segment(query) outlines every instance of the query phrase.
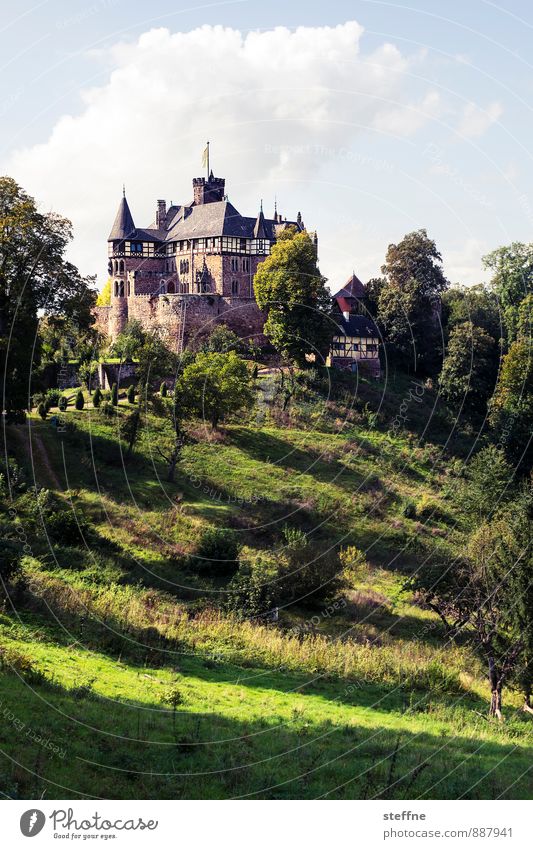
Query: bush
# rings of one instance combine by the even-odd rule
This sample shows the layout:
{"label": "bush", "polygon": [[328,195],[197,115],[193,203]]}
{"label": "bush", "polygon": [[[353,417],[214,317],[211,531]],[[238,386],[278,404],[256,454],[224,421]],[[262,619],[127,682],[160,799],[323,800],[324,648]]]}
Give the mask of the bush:
{"label": "bush", "polygon": [[[21,544],[12,540],[0,539],[0,576],[3,581],[9,581],[16,577],[20,572],[20,563],[23,552]],[[2,588],[0,584],[0,592]]]}
{"label": "bush", "polygon": [[59,399],[58,403],[58,407],[61,412],[65,412],[67,408],[68,404],[68,400],[66,396],[61,396]]}
{"label": "bush", "polygon": [[17,462],[14,458],[10,457],[6,461],[4,456],[0,460],[0,479],[1,483],[0,488],[3,493],[8,494],[8,478],[11,492],[20,494],[26,492],[27,488],[27,481],[25,471]]}
{"label": "bush", "polygon": [[102,400],[102,393],[100,387],[97,387],[94,392],[92,401],[94,409],[95,408],[99,408],[100,404]]}
{"label": "bush", "polygon": [[189,560],[189,566],[198,572],[202,572],[215,576],[233,574],[238,566],[237,560],[239,549],[235,533],[231,530],[214,527],[205,530],[195,553]]}
{"label": "bush", "polygon": [[401,510],[402,514],[405,518],[412,519],[416,519],[417,515],[417,511],[416,506],[413,500],[409,499],[404,502]]}
{"label": "bush", "polygon": [[134,404],[135,402],[135,389],[134,385],[130,385],[130,386],[127,391],[127,400],[129,404]]}
{"label": "bush", "polygon": [[75,406],[76,410],[82,410],[84,407],[84,398],[82,390],[78,390],[78,391],[76,395],[75,402]]}
{"label": "bush", "polygon": [[161,397],[167,397],[168,393],[168,388],[167,383],[163,381],[161,384],[160,389],[160,393]]}
{"label": "bush", "polygon": [[41,402],[38,406],[37,411],[40,417],[44,420],[46,419],[48,411],[44,402]]}
{"label": "bush", "polygon": [[279,576],[279,563],[273,552],[267,551],[257,551],[250,548],[243,551],[238,571],[228,586],[228,594],[226,600],[227,609],[239,615],[250,617],[260,616],[272,610],[275,605],[278,594],[278,588],[276,582]]}
{"label": "bush", "polygon": [[118,395],[118,387],[116,383],[113,383],[111,391],[111,402],[113,406],[117,406],[119,402]]}
{"label": "bush", "polygon": [[44,402],[47,407],[47,410],[49,410],[53,407],[57,407],[61,396],[60,389],[49,389],[46,393],[44,398]]}
{"label": "bush", "polygon": [[101,412],[104,417],[112,417],[115,413],[115,409],[112,403],[108,400],[104,400],[101,406]]}
{"label": "bush", "polygon": [[67,545],[78,545],[83,542],[83,537],[89,529],[86,521],[80,513],[75,513],[73,509],[65,507],[62,501],[49,490],[41,489],[31,499],[30,510],[35,521],[42,524],[50,538],[54,541]]}

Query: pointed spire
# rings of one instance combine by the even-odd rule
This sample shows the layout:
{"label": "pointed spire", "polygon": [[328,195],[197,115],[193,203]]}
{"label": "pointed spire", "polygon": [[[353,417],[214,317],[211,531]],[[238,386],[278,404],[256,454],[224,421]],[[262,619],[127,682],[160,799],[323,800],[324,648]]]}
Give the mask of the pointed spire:
{"label": "pointed spire", "polygon": [[277,221],[277,195],[275,195],[274,208],[274,220]]}
{"label": "pointed spire", "polygon": [[119,206],[108,240],[109,241],[123,240],[135,230],[135,226],[125,195],[125,187],[123,187],[123,196],[120,202]]}
{"label": "pointed spire", "polygon": [[265,221],[264,217],[263,208],[263,203],[261,199],[260,211],[257,217],[254,227],[254,239],[266,239]]}

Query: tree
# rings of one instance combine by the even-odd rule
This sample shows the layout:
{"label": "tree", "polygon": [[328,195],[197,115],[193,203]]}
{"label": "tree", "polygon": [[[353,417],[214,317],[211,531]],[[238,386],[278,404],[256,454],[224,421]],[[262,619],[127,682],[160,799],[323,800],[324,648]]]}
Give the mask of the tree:
{"label": "tree", "polygon": [[75,404],[75,409],[78,410],[82,410],[84,407],[84,398],[82,390],[78,390],[78,391],[76,395]]}
{"label": "tree", "polygon": [[471,322],[463,322],[455,326],[450,336],[439,379],[440,390],[444,398],[455,407],[462,405],[467,412],[482,414],[486,412],[488,401],[494,390],[498,369],[499,352],[494,340],[483,328],[474,326]]}
{"label": "tree", "polygon": [[484,330],[497,342],[506,335],[502,312],[496,294],[484,285],[480,284],[472,286],[453,286],[442,294],[442,321],[446,338],[461,324],[469,323]]}
{"label": "tree", "polygon": [[13,179],[4,176],[0,180],[0,374],[2,378],[2,403],[8,419],[18,420],[28,405],[30,376],[39,364],[41,354],[39,341],[36,337],[40,311],[48,316],[67,317],[79,327],[89,327],[93,321],[91,312],[96,296],[92,286],[95,278],[82,278],[75,267],[64,259],[65,249],[72,236],[70,222],[54,214],[38,212],[35,202]]}
{"label": "tree", "polygon": [[[531,633],[533,609],[526,610],[525,596],[516,597],[526,579],[531,581],[531,536],[529,536],[529,552],[522,547],[520,524],[513,521],[514,507],[476,529],[471,537],[464,557],[452,562],[426,562],[408,582],[411,589],[415,589],[429,606],[436,611],[447,628],[448,636],[454,640],[460,635],[469,639],[481,653],[487,665],[487,675],[491,693],[489,715],[502,719],[502,691],[522,667],[526,643],[524,631]],[[526,531],[531,534],[531,522]]]}
{"label": "tree", "polygon": [[118,387],[116,382],[112,384],[111,393],[111,402],[114,406],[118,406],[119,401],[118,392]]}
{"label": "tree", "polygon": [[253,402],[252,381],[246,364],[234,351],[227,353],[199,353],[196,359],[185,368],[176,385],[176,400],[182,414],[196,415],[208,419],[214,428],[227,416],[240,410],[249,408]]}
{"label": "tree", "polygon": [[502,450],[493,445],[489,445],[477,453],[467,468],[467,477],[459,492],[458,497],[462,510],[472,522],[476,524],[488,518],[502,507],[514,494],[513,483],[514,473]]}
{"label": "tree", "polygon": [[518,309],[521,302],[527,295],[533,293],[533,243],[514,242],[510,245],[501,247],[490,253],[483,258],[483,263],[486,268],[492,270],[491,287],[499,299],[504,315],[509,341],[516,339]]}
{"label": "tree", "polygon": [[496,438],[504,449],[509,460],[518,466],[525,474],[533,467],[533,450],[531,424],[533,420],[533,351],[531,338],[519,338],[512,345],[503,359],[498,382],[490,407],[489,420],[494,430]]}
{"label": "tree", "polygon": [[128,323],[124,331],[118,336],[113,345],[112,351],[124,361],[136,360],[136,377],[140,392],[147,400],[151,399],[153,386],[160,384],[163,378],[176,372],[177,366],[177,356],[171,352],[163,340],[160,328],[156,327],[150,330],[145,330],[139,321],[133,320]]}
{"label": "tree", "polygon": [[40,417],[44,420],[46,419],[48,412],[46,405],[44,402],[40,402],[37,408],[37,411]]}
{"label": "tree", "polygon": [[68,404],[68,400],[66,396],[62,395],[59,399],[58,403],[58,407],[61,412],[65,412],[67,408]]}
{"label": "tree", "polygon": [[111,302],[112,280],[108,278],[101,291],[98,295],[96,301],[96,306],[110,306]]}
{"label": "tree", "polygon": [[398,363],[404,367],[413,368],[415,372],[434,373],[442,348],[442,341],[439,323],[441,295],[449,285],[442,270],[442,258],[436,247],[435,242],[428,237],[426,230],[422,229],[406,235],[400,243],[389,245],[382,272],[385,276],[385,284],[380,288],[378,298],[378,320],[383,328],[385,339]]}
{"label": "tree", "polygon": [[168,388],[167,384],[164,380],[161,384],[160,389],[160,394],[162,398],[163,398],[167,397],[168,393]]}
{"label": "tree", "polygon": [[132,383],[128,388],[127,393],[127,400],[129,404],[134,404],[135,402],[135,387]]}
{"label": "tree", "polygon": [[266,260],[261,263],[254,278],[254,292],[259,308],[268,312],[263,332],[283,356],[301,366],[307,365],[305,354],[311,352],[321,356],[326,355],[333,333],[334,325],[329,317],[331,300],[325,286],[325,280],[317,266],[316,248],[307,232],[297,232],[291,228],[282,233]]}
{"label": "tree", "polygon": [[94,392],[92,400],[93,406],[94,408],[98,408],[100,405],[102,398],[102,393],[99,387],[97,387]]}

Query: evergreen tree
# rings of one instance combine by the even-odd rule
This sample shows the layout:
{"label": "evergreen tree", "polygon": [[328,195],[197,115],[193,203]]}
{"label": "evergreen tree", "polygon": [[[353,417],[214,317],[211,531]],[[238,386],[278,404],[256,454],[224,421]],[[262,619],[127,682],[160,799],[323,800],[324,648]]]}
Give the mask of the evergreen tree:
{"label": "evergreen tree", "polygon": [[134,404],[135,402],[135,389],[134,384],[130,385],[127,391],[127,400],[129,404]]}
{"label": "evergreen tree", "polygon": [[119,402],[118,392],[118,388],[117,383],[113,383],[112,385],[111,394],[111,402],[113,406],[117,406]]}
{"label": "evergreen tree", "polygon": [[82,391],[83,390],[79,389],[76,395],[75,402],[75,409],[78,410],[82,410],[84,407],[84,396]]}
{"label": "evergreen tree", "polygon": [[100,387],[97,387],[94,392],[92,400],[93,406],[94,408],[98,408],[100,405],[102,398],[102,393]]}

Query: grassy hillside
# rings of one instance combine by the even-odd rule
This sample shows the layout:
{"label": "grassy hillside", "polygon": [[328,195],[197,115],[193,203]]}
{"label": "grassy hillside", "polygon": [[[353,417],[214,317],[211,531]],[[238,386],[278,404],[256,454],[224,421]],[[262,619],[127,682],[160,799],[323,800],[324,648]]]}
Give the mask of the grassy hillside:
{"label": "grassy hillside", "polygon": [[[145,419],[136,449],[128,458],[121,434],[131,409],[122,398],[117,415],[68,408],[65,433],[33,415],[26,426],[9,427],[7,448],[15,491],[10,515],[6,497],[0,520],[3,537],[18,535],[27,546],[22,579],[13,588],[0,616],[1,790],[5,796],[62,798],[73,795],[113,798],[376,798],[530,798],[532,725],[518,710],[519,697],[506,693],[507,721],[500,726],[485,719],[487,695],[482,664],[467,645],[447,645],[439,620],[403,588],[404,579],[426,559],[460,551],[466,535],[452,493],[473,439],[449,422],[431,390],[399,377],[389,386],[340,377],[330,386],[317,374],[304,378],[284,410],[276,376],[260,377],[257,408],[245,421],[234,420],[217,433],[193,423],[174,483],[167,482],[165,460],[172,435],[170,421],[153,410]],[[302,531],[319,552],[354,545],[365,552],[369,567],[341,591],[317,598],[305,595],[281,605],[277,622],[260,617],[235,618],[226,611],[229,576],[196,569],[194,555],[207,528],[231,528],[241,546],[252,554],[281,551],[286,527]],[[28,491],[33,485],[56,494],[52,513],[47,494]]]}

